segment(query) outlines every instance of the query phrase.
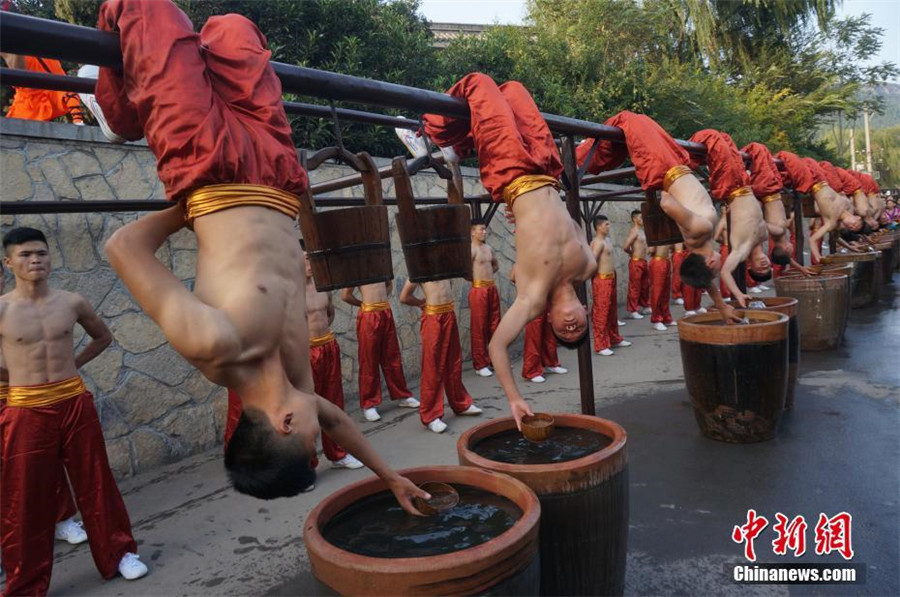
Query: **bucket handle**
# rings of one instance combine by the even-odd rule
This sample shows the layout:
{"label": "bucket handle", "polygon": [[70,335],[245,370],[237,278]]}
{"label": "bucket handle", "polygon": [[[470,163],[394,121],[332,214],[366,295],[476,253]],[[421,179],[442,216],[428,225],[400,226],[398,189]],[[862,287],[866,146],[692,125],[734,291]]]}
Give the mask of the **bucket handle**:
{"label": "bucket handle", "polygon": [[[383,205],[383,195],[380,175],[373,159],[367,152],[361,152],[354,154],[342,147],[326,147],[309,156],[306,150],[301,150],[300,162],[307,172],[315,170],[327,160],[332,159],[346,164],[360,173],[364,192],[364,200],[367,205],[372,206]],[[311,217],[315,212],[315,200],[307,188],[301,197],[301,215]]]}

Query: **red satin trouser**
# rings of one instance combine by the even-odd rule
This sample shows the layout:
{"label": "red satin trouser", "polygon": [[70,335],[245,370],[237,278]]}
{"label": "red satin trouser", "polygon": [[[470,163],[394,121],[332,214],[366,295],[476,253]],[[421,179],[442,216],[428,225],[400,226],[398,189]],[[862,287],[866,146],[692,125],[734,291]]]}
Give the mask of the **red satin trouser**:
{"label": "red satin trouser", "polygon": [[187,16],[168,0],[141,1],[109,0],[100,6],[98,29],[120,32],[123,72],[101,67],[95,95],[112,130],[130,141],[145,137],[156,158],[158,174],[169,199],[177,200],[191,190],[207,185],[225,183],[250,183],[273,187],[299,196],[306,188],[308,181],[291,138],[291,128],[282,105],[282,86],[269,63],[271,52],[266,49],[266,38],[252,22],[237,14],[210,17],[198,36]]}
{"label": "red satin trouser", "polygon": [[[720,288],[720,293],[723,299],[731,297],[731,293],[729,288],[726,285],[724,281],[720,276],[719,284]],[[723,243],[719,245],[720,259],[720,264],[721,262],[723,265],[729,254],[728,244]]]}
{"label": "red satin trouser", "polygon": [[680,276],[680,268],[684,260],[689,253],[688,251],[677,251],[672,256],[672,295],[674,299],[684,298],[684,285]]}
{"label": "red satin trouser", "polygon": [[383,372],[391,399],[396,400],[412,396],[407,386],[403,369],[400,349],[391,309],[380,311],[367,312],[359,311],[357,318],[358,355],[360,406],[364,409],[377,407],[382,401],[381,372]]}
{"label": "red satin trouser", "polygon": [[548,316],[544,313],[527,324],[525,330],[523,353],[523,364],[522,375],[526,380],[542,375],[545,367],[559,367],[560,363],[557,352],[557,343]]}
{"label": "red satin trouser", "polygon": [[[335,339],[325,345],[310,347],[310,356],[315,392],[342,410],[344,410],[344,396],[341,371],[341,354],[339,346]],[[348,453],[342,448],[323,431],[322,436],[323,450],[326,458],[333,462],[345,457]]]}
{"label": "red satin trouser", "polygon": [[787,176],[782,175],[782,179],[785,184],[791,184],[796,191],[800,193],[809,193],[813,185],[824,179],[815,176],[810,171],[803,159],[793,153],[785,151],[780,151],[774,156],[782,161]]}
{"label": "red satin trouser", "polygon": [[700,308],[701,304],[702,290],[687,284],[683,284],[682,288],[683,292],[684,306],[685,311],[695,311]]}
{"label": "red satin trouser", "polygon": [[562,173],[563,167],[553,136],[528,90],[518,81],[510,81],[498,86],[493,79],[483,73],[470,73],[452,86],[447,92],[451,96],[464,98],[468,102],[471,117],[469,121],[432,114],[425,115],[425,131],[437,145],[443,147],[452,146],[461,157],[465,157],[473,147],[477,153],[482,184],[491,194],[494,201],[502,201],[503,189],[516,179],[525,175],[548,175],[557,179]]}
{"label": "red satin trouser", "polygon": [[470,333],[472,362],[475,371],[492,365],[488,350],[489,343],[500,321],[500,297],[496,285],[478,288],[472,286],[469,291],[468,300],[470,311]]}
{"label": "red satin trouser", "polygon": [[[690,141],[703,144],[708,150],[705,159],[709,172],[709,186],[711,196],[724,201],[731,192],[742,187],[750,186],[750,179],[745,168],[743,159],[730,135],[711,129],[704,129],[691,136]],[[691,164],[692,168],[697,169],[703,161],[694,155]]]}
{"label": "red satin trouser", "polygon": [[119,562],[126,552],[137,552],[127,511],[109,467],[103,434],[90,391],[47,407],[6,407],[0,417],[0,444],[2,448],[2,467],[0,471],[0,543],[6,579],[5,595],[43,595],[47,593],[52,570],[54,534],[59,498],[62,489],[57,471],[62,464],[68,473],[83,520],[95,565],[104,578],[111,578],[117,574]]}
{"label": "red satin trouser", "polygon": [[619,334],[617,314],[617,298],[616,277],[602,279],[598,276],[593,276],[592,283],[593,302],[592,309],[592,319],[594,342],[594,351],[599,352],[621,342],[624,338]]}
{"label": "red satin trouser", "polygon": [[668,259],[651,258],[649,265],[649,280],[651,309],[652,307],[651,323],[661,322],[670,325],[673,321],[670,309],[669,303],[671,295],[671,264]]}
{"label": "red satin trouser", "polygon": [[420,325],[422,348],[422,366],[420,396],[420,418],[424,425],[444,416],[444,410],[442,393],[446,393],[447,399],[453,411],[458,414],[466,410],[474,401],[462,383],[462,358],[457,321],[454,312],[437,314],[423,314]]}
{"label": "red satin trouser", "polygon": [[648,265],[645,259],[629,259],[629,274],[626,309],[629,312],[638,312],[641,308],[650,306],[649,297],[649,288]]}
{"label": "red satin trouser", "polygon": [[749,170],[752,189],[755,196],[760,199],[778,192],[782,190],[783,184],[773,157],[766,145],[753,141],[741,150],[750,156]]}

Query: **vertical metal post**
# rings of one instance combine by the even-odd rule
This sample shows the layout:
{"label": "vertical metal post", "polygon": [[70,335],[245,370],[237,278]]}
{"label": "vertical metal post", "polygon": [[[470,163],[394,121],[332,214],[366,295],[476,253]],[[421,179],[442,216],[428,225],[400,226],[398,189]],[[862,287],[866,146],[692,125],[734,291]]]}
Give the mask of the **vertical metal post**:
{"label": "vertical metal post", "polygon": [[[592,368],[590,333],[590,315],[588,312],[588,331],[585,339],[578,348],[578,360],[581,408],[582,414],[595,415],[595,403],[593,373]],[[578,170],[575,152],[575,142],[572,136],[568,135],[563,138],[562,147],[562,158],[566,177],[569,183],[569,187],[566,191],[566,203],[570,216],[577,222],[581,221]],[[574,285],[579,299],[583,304],[587,305],[587,297],[586,284],[582,282]],[[586,235],[589,240],[590,231]],[[585,226],[586,230],[590,226]]]}
{"label": "vertical metal post", "polygon": [[794,219],[794,236],[793,241],[798,259],[797,260],[801,265],[805,265],[804,252],[804,224],[803,220],[802,203],[798,191],[792,190]]}

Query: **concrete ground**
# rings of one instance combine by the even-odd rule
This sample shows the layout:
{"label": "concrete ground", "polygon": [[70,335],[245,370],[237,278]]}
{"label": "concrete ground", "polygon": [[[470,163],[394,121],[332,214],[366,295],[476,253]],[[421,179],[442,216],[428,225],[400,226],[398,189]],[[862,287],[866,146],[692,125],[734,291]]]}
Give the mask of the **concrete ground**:
{"label": "concrete ground", "polygon": [[[626,595],[736,595],[755,594],[900,595],[900,365],[900,274],[877,306],[853,311],[844,346],[829,353],[803,353],[795,409],[784,417],[777,438],[761,444],[729,446],[700,436],[685,390],[676,329],[654,332],[647,318],[629,323],[621,332],[635,344],[611,357],[593,357],[598,415],[618,422],[627,430],[630,468],[630,532]],[[295,498],[264,502],[241,496],[229,489],[218,449],[121,483],[143,559],[152,568],[148,577],[133,583],[118,578],[104,583],[95,570],[87,546],[57,545],[51,594],[77,595],[262,595],[314,594],[315,588],[301,537],[301,526],[314,504],[340,487],[369,475],[368,471],[334,471],[322,464],[315,492]],[[760,562],[841,562],[840,556],[815,556],[813,530],[818,514],[852,513],[853,562],[866,565],[865,585],[738,585],[731,582],[728,565],[743,562],[743,547],[730,540],[733,526],[744,524],[750,507],[772,522],[755,543]],[[435,436],[420,425],[417,413],[386,406],[380,423],[359,423],[376,448],[395,468],[456,463],[455,441],[462,432],[482,419],[447,416],[448,432]],[[570,374],[550,376],[545,384],[523,384],[524,393],[539,410],[577,412],[580,404],[574,352],[560,355]],[[776,511],[808,520],[807,554],[798,560],[773,555],[771,545]],[[496,378],[479,378],[468,368],[463,378],[488,418],[509,413]]]}

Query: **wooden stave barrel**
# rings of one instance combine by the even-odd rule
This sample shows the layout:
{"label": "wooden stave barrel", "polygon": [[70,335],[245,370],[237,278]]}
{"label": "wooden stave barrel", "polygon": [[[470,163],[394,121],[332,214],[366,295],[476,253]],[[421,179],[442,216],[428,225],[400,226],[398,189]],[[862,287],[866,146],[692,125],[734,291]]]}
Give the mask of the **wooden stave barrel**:
{"label": "wooden stave barrel", "polygon": [[761,301],[766,304],[765,310],[777,312],[789,317],[789,328],[788,332],[789,342],[789,360],[788,387],[785,402],[785,410],[790,410],[794,407],[796,383],[799,371],[800,351],[799,321],[797,317],[797,313],[799,302],[794,297],[765,297],[752,299],[756,301]]}
{"label": "wooden stave barrel", "polygon": [[849,278],[846,274],[825,273],[812,278],[797,276],[785,276],[775,279],[776,295],[781,296],[788,296],[798,299],[798,318],[800,330],[801,351],[821,351],[834,349],[841,344],[846,327],[850,309]]}
{"label": "wooden stave barrel", "polygon": [[[859,308],[869,305],[877,298],[879,290],[878,283],[878,276],[876,271],[878,255],[872,251],[864,253],[839,253],[828,256],[829,266],[844,265],[850,265],[852,270],[850,282],[851,308]],[[824,271],[836,271],[831,267],[826,267]]]}
{"label": "wooden stave barrel", "polygon": [[749,310],[736,313],[751,320],[751,324],[715,326],[703,324],[722,318],[716,311],[680,319],[678,328],[685,379],[700,432],[707,438],[730,443],[754,443],[774,438],[785,404],[789,379],[789,316],[774,311]]}
{"label": "wooden stave barrel", "polygon": [[[518,465],[488,460],[471,450],[470,446],[489,436],[515,429],[515,421],[510,417],[488,421],[466,431],[457,442],[457,450],[460,464],[504,473],[524,482],[537,494],[542,506],[540,538],[541,552],[541,595],[622,595],[624,591],[628,527],[628,499],[627,434],[621,426],[611,421],[586,415],[552,413],[557,427],[575,427],[593,430],[613,439],[610,445],[595,453],[567,462],[537,465]],[[579,546],[574,553],[572,546]]]}
{"label": "wooden stave barrel", "polygon": [[378,477],[370,477],[343,488],[326,497],[307,517],[303,534],[314,576],[323,587],[344,595],[537,595],[540,587],[538,532],[542,506],[532,490],[516,479],[488,470],[454,466],[434,466],[402,470],[397,472],[417,484],[428,481],[466,484],[502,495],[517,504],[523,513],[514,526],[501,535],[483,544],[448,554],[415,558],[375,558],[351,553],[340,549],[325,540],[321,532],[327,522],[342,510],[358,500],[387,489],[387,485]]}
{"label": "wooden stave barrel", "polygon": [[648,246],[661,246],[682,243],[683,239],[681,232],[676,223],[661,208],[655,192],[646,192],[647,200],[641,203],[641,212],[646,239]]}
{"label": "wooden stave barrel", "polygon": [[882,283],[891,283],[895,260],[895,250],[894,242],[890,239],[884,239],[886,240],[876,242],[875,245],[882,254]]}
{"label": "wooden stave barrel", "polygon": [[464,205],[440,205],[414,209],[410,212],[398,212],[396,222],[400,238],[410,280],[416,283],[456,278],[471,278],[472,265],[471,248],[471,209]]}

